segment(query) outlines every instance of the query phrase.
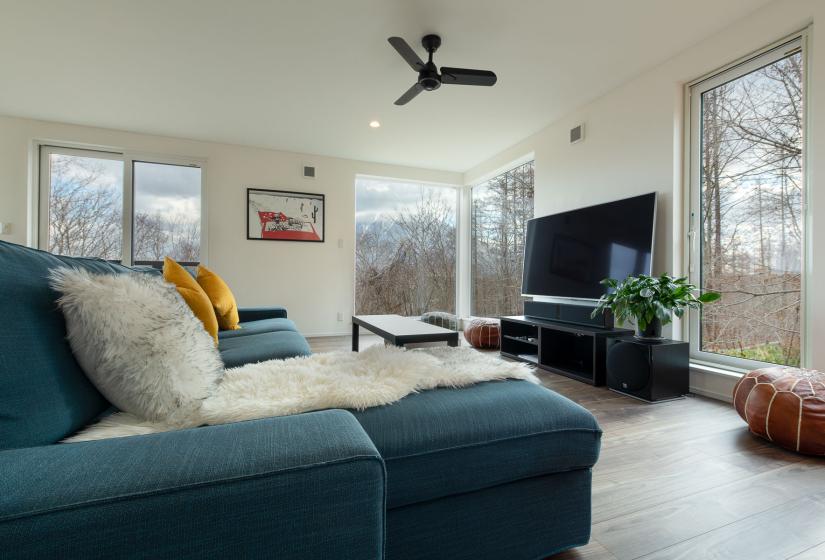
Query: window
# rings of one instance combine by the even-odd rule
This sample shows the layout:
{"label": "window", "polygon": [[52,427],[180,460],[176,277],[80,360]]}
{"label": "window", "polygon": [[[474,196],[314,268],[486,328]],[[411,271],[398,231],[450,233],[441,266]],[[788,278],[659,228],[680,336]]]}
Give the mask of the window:
{"label": "window", "polygon": [[133,164],[134,215],[133,224],[133,247],[135,264],[153,264],[162,262],[164,256],[169,256],[184,265],[196,265],[200,259],[201,179],[201,169],[197,167],[136,161]]}
{"label": "window", "polygon": [[123,162],[119,155],[100,152],[69,150],[57,150],[49,148],[43,150],[41,168],[44,181],[48,189],[43,201],[46,219],[42,224],[41,237],[44,241],[43,248],[51,252],[63,255],[94,257],[117,261],[122,258],[123,174]]}
{"label": "window", "polygon": [[526,221],[534,217],[534,161],[529,161],[472,188],[471,249],[472,260],[471,269],[472,311],[473,316],[491,316],[519,315],[523,313],[523,301],[521,289]]}
{"label": "window", "polygon": [[704,290],[720,291],[723,298],[692,317],[690,338],[693,358],[748,367],[754,362],[799,365],[801,353],[801,314],[804,230],[803,203],[804,56],[802,38],[797,38],[691,86],[691,224],[691,278]]}
{"label": "window", "polygon": [[163,257],[168,255],[186,265],[196,265],[201,259],[201,216],[202,170],[198,164],[153,160],[139,160],[121,153],[42,146],[40,168],[41,173],[39,243],[42,248],[57,254],[85,257],[96,257],[129,264],[161,266]]}
{"label": "window", "polygon": [[357,177],[356,182],[356,257],[355,306],[357,314],[398,314],[404,316],[417,316],[430,311],[456,312],[456,216],[458,188],[367,177]]}

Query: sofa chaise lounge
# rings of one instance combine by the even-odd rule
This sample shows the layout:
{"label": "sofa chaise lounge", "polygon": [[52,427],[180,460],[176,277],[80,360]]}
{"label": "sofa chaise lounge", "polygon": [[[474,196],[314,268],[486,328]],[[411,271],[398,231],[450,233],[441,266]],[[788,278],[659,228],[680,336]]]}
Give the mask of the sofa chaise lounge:
{"label": "sofa chaise lounge", "polygon": [[[535,559],[588,542],[590,529],[591,469],[598,457],[601,432],[590,412],[556,393],[524,381],[489,382],[462,389],[439,389],[408,396],[396,404],[359,411],[331,410],[157,434],[69,444],[57,443],[112,409],[81,371],[65,338],[65,326],[47,278],[50,269],[61,266],[82,267],[105,274],[136,273],[125,267],[99,260],[62,257],[0,241],[0,307],[4,312],[0,336],[0,540],[3,558],[137,558],[422,559],[426,558]],[[309,353],[307,344],[281,307],[242,311],[243,330],[221,334],[219,348],[227,366]]]}

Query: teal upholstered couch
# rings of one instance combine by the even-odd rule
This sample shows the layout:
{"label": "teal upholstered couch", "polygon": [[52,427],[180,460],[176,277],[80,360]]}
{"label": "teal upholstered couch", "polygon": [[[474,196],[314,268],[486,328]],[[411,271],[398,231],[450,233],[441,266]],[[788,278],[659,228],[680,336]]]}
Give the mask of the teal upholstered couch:
{"label": "teal upholstered couch", "polygon": [[[51,268],[68,264],[104,273],[133,273],[125,268],[98,260],[65,258],[0,242],[0,497],[0,540],[3,558],[343,558],[360,560],[416,558],[534,559],[586,542],[589,538],[591,467],[598,458],[600,431],[590,412],[549,390],[522,381],[490,382],[459,390],[441,389],[410,396],[396,404],[359,411],[333,410],[159,434],[72,444],[56,443],[112,408],[80,370],[66,341],[64,322],[46,278]],[[221,334],[219,347],[227,365],[307,353],[306,342],[280,308],[243,311],[244,332]]]}

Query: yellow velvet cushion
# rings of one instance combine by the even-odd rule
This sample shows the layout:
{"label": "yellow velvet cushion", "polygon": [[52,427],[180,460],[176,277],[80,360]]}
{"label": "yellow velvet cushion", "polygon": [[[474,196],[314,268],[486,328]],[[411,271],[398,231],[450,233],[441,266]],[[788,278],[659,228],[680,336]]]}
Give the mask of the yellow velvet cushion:
{"label": "yellow velvet cushion", "polygon": [[204,290],[186,269],[169,257],[164,257],[163,276],[166,281],[174,284],[178,291],[194,314],[204,325],[205,330],[214,338],[216,346],[218,342],[217,334],[218,330],[218,322],[211,301]]}
{"label": "yellow velvet cushion", "polygon": [[220,329],[225,330],[235,330],[240,329],[238,308],[236,300],[229,287],[220,276],[203,265],[199,265],[197,271],[197,282],[206,293],[214,309]]}

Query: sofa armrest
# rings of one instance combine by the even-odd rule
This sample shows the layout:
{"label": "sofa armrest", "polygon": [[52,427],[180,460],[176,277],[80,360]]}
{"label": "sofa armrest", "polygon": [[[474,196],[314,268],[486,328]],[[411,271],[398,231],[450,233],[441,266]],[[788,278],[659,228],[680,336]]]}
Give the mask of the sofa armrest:
{"label": "sofa armrest", "polygon": [[238,309],[240,322],[245,322],[265,319],[280,318],[287,318],[287,308],[280,306],[272,306],[268,307],[240,308]]}
{"label": "sofa armrest", "polygon": [[43,557],[84,558],[137,557],[182,557],[213,558],[236,557],[331,558],[349,555],[354,558],[381,558],[383,553],[385,476],[382,458],[355,418],[345,410],[326,411],[150,435],[1,451],[0,460],[0,536],[5,558]]}

